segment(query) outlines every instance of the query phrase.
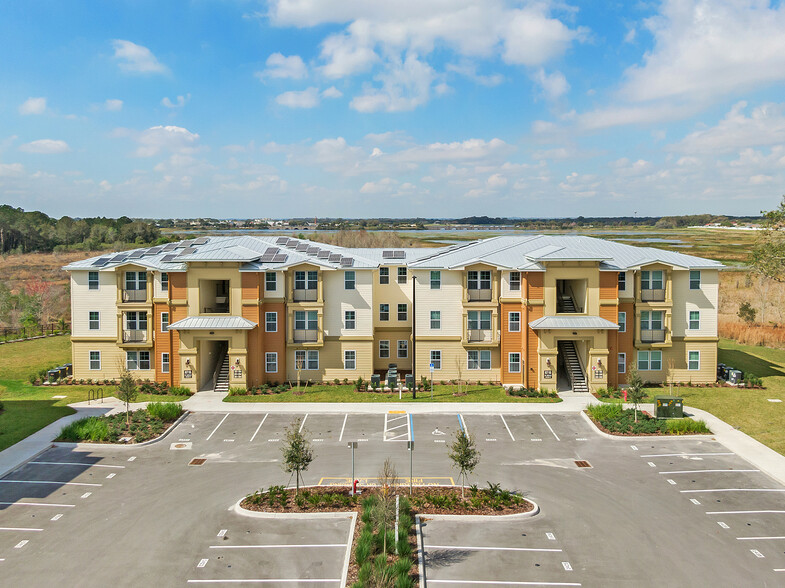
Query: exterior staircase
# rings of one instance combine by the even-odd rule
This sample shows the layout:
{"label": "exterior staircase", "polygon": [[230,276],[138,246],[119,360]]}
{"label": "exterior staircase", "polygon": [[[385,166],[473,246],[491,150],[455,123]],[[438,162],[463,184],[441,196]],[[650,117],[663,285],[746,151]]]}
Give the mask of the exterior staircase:
{"label": "exterior staircase", "polygon": [[223,358],[223,359],[220,365],[215,383],[214,392],[228,393],[229,389],[229,357],[227,353]]}
{"label": "exterior staircase", "polygon": [[573,298],[568,294],[561,294],[560,297],[559,312],[568,313],[577,313]]}
{"label": "exterior staircase", "polygon": [[558,343],[559,349],[559,353],[564,357],[564,364],[567,370],[570,380],[573,392],[583,392],[588,393],[589,389],[586,380],[586,376],[582,367],[573,341],[561,341]]}

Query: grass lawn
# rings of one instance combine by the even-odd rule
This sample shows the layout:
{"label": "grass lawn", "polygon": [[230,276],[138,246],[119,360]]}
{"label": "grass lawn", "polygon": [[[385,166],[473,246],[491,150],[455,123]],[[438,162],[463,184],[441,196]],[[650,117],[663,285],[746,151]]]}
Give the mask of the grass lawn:
{"label": "grass lawn", "polygon": [[[0,450],[7,448],[54,421],[75,412],[68,404],[87,400],[89,390],[98,386],[33,386],[28,381],[29,375],[42,369],[69,362],[71,358],[71,346],[69,337],[66,335],[0,345],[0,399],[6,408],[0,415]],[[184,401],[185,396],[140,395],[136,398],[136,402],[157,401]],[[113,395],[113,386],[102,386],[106,398]],[[66,396],[55,400],[53,396]]]}
{"label": "grass lawn", "polygon": [[[303,395],[295,395],[290,391],[278,394],[238,396],[227,396],[223,402],[382,402],[431,403],[431,392],[419,392],[415,401],[410,393],[404,393],[400,402],[397,394],[388,394],[368,392],[356,392],[354,385],[344,385],[332,386],[317,385],[307,387]],[[542,403],[555,402],[561,402],[561,398],[525,398],[509,396],[501,386],[473,385],[462,387],[468,394],[461,396],[453,396],[458,386],[434,385],[433,402],[504,402],[515,403],[538,402]]]}

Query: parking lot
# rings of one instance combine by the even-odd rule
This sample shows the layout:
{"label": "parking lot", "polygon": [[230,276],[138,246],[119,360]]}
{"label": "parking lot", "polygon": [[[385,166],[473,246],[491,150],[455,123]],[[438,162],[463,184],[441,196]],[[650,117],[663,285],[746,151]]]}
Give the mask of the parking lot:
{"label": "parking lot", "polygon": [[0,569],[8,585],[25,586],[59,583],[84,586],[221,583],[262,583],[266,585],[340,586],[349,537],[350,519],[269,519],[243,517],[232,511],[237,499],[252,491],[291,481],[279,464],[286,428],[298,418],[317,455],[305,476],[306,485],[349,482],[353,466],[348,441],[356,441],[355,476],[372,485],[384,459],[390,456],[403,480],[421,484],[445,484],[458,479],[446,454],[456,430],[466,429],[483,455],[470,483],[495,482],[520,491],[540,505],[541,513],[528,519],[427,520],[422,528],[427,582],[435,585],[732,586],[778,586],[785,582],[785,488],[709,437],[704,440],[648,438],[611,440],[599,435],[577,414],[411,414],[396,411],[384,414],[256,414],[196,413],[189,416],[161,442],[143,447],[52,448],[0,480]]}

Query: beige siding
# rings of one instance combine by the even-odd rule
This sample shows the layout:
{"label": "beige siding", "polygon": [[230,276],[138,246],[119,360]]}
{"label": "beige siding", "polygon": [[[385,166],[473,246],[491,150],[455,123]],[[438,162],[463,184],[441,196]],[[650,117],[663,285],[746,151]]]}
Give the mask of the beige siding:
{"label": "beige siding", "polygon": [[440,370],[434,370],[433,380],[437,382],[457,379],[468,381],[500,381],[500,353],[498,348],[491,348],[491,370],[468,370],[468,350],[464,348],[460,341],[436,340],[430,341],[418,341],[417,347],[418,381],[421,376],[429,376],[430,350],[441,350],[442,366]]}
{"label": "beige siding", "polygon": [[[381,327],[411,328],[411,294],[412,290],[411,271],[407,273],[407,284],[397,284],[397,266],[390,266],[390,284],[379,284],[379,277],[378,270],[374,272],[373,297],[373,311],[374,328]],[[390,321],[379,321],[379,304],[389,304],[390,310]],[[397,321],[397,306],[400,302],[407,304],[407,321]]]}
{"label": "beige siding", "polygon": [[[319,370],[300,370],[300,380],[312,380],[316,382],[331,381],[336,378],[342,380],[346,378],[351,381],[361,377],[368,380],[373,372],[373,342],[369,340],[365,341],[359,340],[328,340],[319,350]],[[287,379],[294,381],[297,379],[297,372],[295,368],[295,349],[290,347],[287,351]],[[343,370],[345,350],[355,350],[356,370]]]}
{"label": "beige siding", "polygon": [[[324,337],[347,336],[355,337],[360,336],[372,337],[373,333],[373,287],[374,273],[370,270],[355,270],[355,290],[345,290],[345,272],[340,270],[330,272],[326,271],[322,273],[324,284]],[[344,311],[355,311],[356,328],[352,330],[344,329]]]}
{"label": "beige siding", "polygon": [[[456,271],[441,270],[441,289],[431,289],[430,282],[430,271],[416,269],[413,273],[417,280],[416,310],[417,314],[417,338],[425,336],[461,336],[463,311],[462,302],[462,272]],[[437,330],[430,328],[430,311],[440,311],[441,328]]]}
{"label": "beige siding", "polygon": [[[717,337],[717,316],[719,281],[719,272],[715,270],[701,270],[701,288],[697,290],[689,290],[689,271],[682,270],[673,272],[673,294],[672,327],[674,337]],[[700,311],[700,330],[688,330],[689,311],[696,311]]]}
{"label": "beige siding", "polygon": [[187,276],[187,298],[189,309],[188,316],[194,316],[202,314],[203,306],[200,299],[200,280],[229,280],[229,315],[241,315],[241,306],[242,288],[240,273],[236,264],[222,263],[207,264],[199,263],[188,269]]}
{"label": "beige siding", "polygon": [[[117,346],[115,342],[110,341],[90,342],[76,341],[72,343],[74,378],[79,379],[118,379],[126,365],[126,358],[125,351]],[[89,351],[101,351],[101,370],[91,370],[89,367]],[[148,370],[134,370],[130,372],[135,379],[155,379],[155,369]],[[150,350],[151,360],[151,367],[154,360],[152,349]]]}
{"label": "beige siding", "polygon": [[[88,290],[88,271],[72,271],[71,276],[71,289],[72,335],[76,337],[117,337],[117,283],[114,271],[108,272],[98,272],[99,278],[99,290]],[[89,330],[89,311],[99,311],[100,330]]]}
{"label": "beige siding", "polygon": [[[643,370],[639,372],[642,379],[647,382],[662,383],[670,382],[677,383],[708,383],[716,381],[717,349],[717,344],[712,342],[702,342],[676,341],[671,348],[663,350],[662,370]],[[688,370],[688,351],[700,351],[700,370]],[[633,359],[637,368],[637,350]],[[632,364],[628,357],[628,371]]]}

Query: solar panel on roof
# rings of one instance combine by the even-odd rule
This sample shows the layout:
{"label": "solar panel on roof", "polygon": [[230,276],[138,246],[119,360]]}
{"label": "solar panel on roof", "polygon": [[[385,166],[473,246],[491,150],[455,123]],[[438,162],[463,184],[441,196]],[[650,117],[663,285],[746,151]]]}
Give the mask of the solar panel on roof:
{"label": "solar panel on roof", "polygon": [[340,261],[342,256],[340,254],[336,253],[331,253],[328,259],[331,262],[338,262]]}
{"label": "solar panel on roof", "polygon": [[187,255],[192,253],[196,253],[197,249],[193,247],[188,247],[179,252],[179,255]]}
{"label": "solar panel on roof", "polygon": [[347,267],[352,266],[354,262],[353,258],[350,258],[342,257],[340,261],[341,266],[343,267]]}
{"label": "solar panel on roof", "polygon": [[330,255],[330,252],[325,250],[320,250],[317,255],[318,260],[319,259],[328,259]]}
{"label": "solar panel on roof", "polygon": [[260,261],[266,263],[273,262],[274,258],[275,258],[275,254],[271,254],[265,253],[265,254],[261,256]]}
{"label": "solar panel on roof", "polygon": [[209,241],[209,237],[200,237],[196,239],[193,242],[194,245],[201,245],[205,244]]}
{"label": "solar panel on roof", "polygon": [[275,263],[285,263],[288,257],[286,254],[278,254],[276,255],[275,255],[272,261]]}
{"label": "solar panel on roof", "polygon": [[157,254],[161,251],[162,247],[160,246],[156,246],[146,250],[143,255],[153,255]]}
{"label": "solar panel on roof", "polygon": [[383,259],[392,259],[394,256],[394,251],[388,250],[386,250],[382,252]]}
{"label": "solar panel on roof", "polygon": [[307,243],[298,243],[295,250],[299,252],[303,252],[307,251],[308,247],[309,247]]}
{"label": "solar panel on roof", "polygon": [[280,237],[276,240],[276,244],[281,245],[285,245],[288,243],[289,239],[290,238],[283,236],[285,237]]}
{"label": "solar panel on roof", "polygon": [[171,262],[175,260],[178,256],[177,254],[168,254],[163,257],[161,261],[164,262]]}
{"label": "solar panel on roof", "polygon": [[114,262],[120,262],[124,261],[127,257],[127,254],[119,254],[115,256],[109,261]]}
{"label": "solar panel on roof", "polygon": [[394,252],[394,258],[397,259],[405,259],[406,255],[405,251],[401,250]]}
{"label": "solar panel on roof", "polygon": [[169,243],[162,248],[161,251],[166,252],[172,251],[176,249],[178,244],[174,243]]}
{"label": "solar panel on roof", "polygon": [[110,258],[100,258],[98,259],[92,263],[93,266],[100,267],[105,266],[110,260]]}
{"label": "solar panel on roof", "polygon": [[298,246],[298,241],[293,239],[292,239],[286,243],[286,247],[292,249],[293,249]]}
{"label": "solar panel on roof", "polygon": [[320,248],[315,246],[311,246],[310,248],[309,246],[306,252],[309,255],[316,255],[320,250]]}
{"label": "solar panel on roof", "polygon": [[275,254],[279,252],[281,250],[278,248],[274,247],[270,247],[266,249],[264,253],[267,254]]}
{"label": "solar panel on roof", "polygon": [[132,252],[128,257],[130,259],[136,259],[141,258],[145,253],[144,249]]}

